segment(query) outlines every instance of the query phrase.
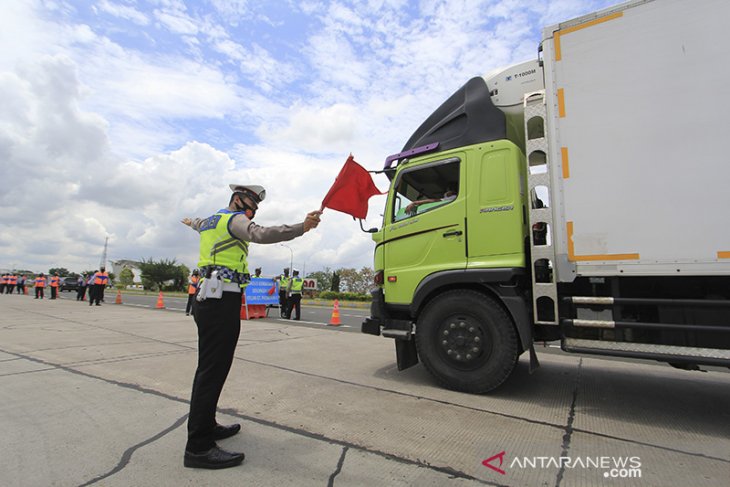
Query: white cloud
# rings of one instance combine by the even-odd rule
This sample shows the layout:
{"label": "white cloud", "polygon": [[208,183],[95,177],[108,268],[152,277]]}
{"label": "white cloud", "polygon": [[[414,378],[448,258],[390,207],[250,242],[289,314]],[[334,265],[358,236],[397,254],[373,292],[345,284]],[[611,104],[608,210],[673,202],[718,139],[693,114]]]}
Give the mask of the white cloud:
{"label": "white cloud", "polygon": [[135,24],[144,26],[150,24],[150,19],[142,12],[129,5],[125,5],[113,2],[107,0],[103,0],[94,6],[92,8],[114,16],[123,19],[129,20],[135,23]]}
{"label": "white cloud", "polygon": [[[0,161],[5,189],[0,194],[0,267],[28,267],[41,271],[58,265],[80,271],[96,266],[107,234],[112,258],[174,258],[193,266],[197,257],[197,235],[178,221],[185,216],[206,216],[228,203],[228,182],[262,183],[269,193],[256,219],[263,225],[295,223],[318,206],[350,151],[366,169],[379,169],[386,155],[398,152],[411,133],[441,102],[468,79],[496,67],[535,56],[542,24],[561,21],[607,3],[566,0],[549,2],[428,0],[417,4],[403,0],[292,2],[271,7],[264,2],[212,0],[213,5],[177,0],[129,1],[102,0],[91,7],[29,0],[4,4],[0,24]],[[327,209],[320,228],[290,243],[298,267],[360,267],[371,264],[373,242],[350,217]],[[251,266],[263,265],[265,273],[276,273],[289,262],[289,250],[277,245],[253,245]],[[367,226],[377,225],[384,198],[372,198]],[[377,176],[376,185],[386,190],[385,177]]]}

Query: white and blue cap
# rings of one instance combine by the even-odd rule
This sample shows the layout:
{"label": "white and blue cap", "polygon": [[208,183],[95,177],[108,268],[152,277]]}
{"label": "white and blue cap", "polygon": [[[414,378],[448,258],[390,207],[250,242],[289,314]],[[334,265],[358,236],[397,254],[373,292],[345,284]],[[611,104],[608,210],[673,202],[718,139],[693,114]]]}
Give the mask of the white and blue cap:
{"label": "white and blue cap", "polygon": [[266,193],[265,189],[261,185],[243,184],[229,184],[230,189],[235,193],[240,192],[244,193],[253,198],[257,204],[261,202],[265,199]]}

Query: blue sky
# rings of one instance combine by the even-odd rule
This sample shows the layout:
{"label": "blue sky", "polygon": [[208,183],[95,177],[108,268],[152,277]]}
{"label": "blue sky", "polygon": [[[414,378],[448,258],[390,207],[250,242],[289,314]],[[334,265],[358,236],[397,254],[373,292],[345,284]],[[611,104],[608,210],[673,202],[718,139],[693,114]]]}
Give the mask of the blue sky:
{"label": "blue sky", "polygon": [[[197,236],[178,222],[183,216],[206,216],[228,203],[228,182],[264,184],[269,195],[256,218],[261,225],[296,223],[318,205],[350,152],[368,169],[380,169],[386,156],[398,151],[421,121],[468,78],[535,57],[542,28],[613,4],[605,1],[446,0],[294,1],[206,0],[105,0],[96,2],[5,0],[0,18],[0,155],[4,190],[0,196],[0,268],[22,267],[42,271],[58,265],[79,271],[98,265],[105,236],[110,236],[110,259],[173,258],[193,268],[197,253]],[[349,217],[327,210],[320,228],[291,243],[296,266],[311,269],[371,266],[372,242]],[[274,275],[289,261],[289,250],[276,245],[253,245],[251,263]],[[377,226],[384,199],[372,199],[368,226]],[[387,186],[385,179],[375,179],[383,191]]]}

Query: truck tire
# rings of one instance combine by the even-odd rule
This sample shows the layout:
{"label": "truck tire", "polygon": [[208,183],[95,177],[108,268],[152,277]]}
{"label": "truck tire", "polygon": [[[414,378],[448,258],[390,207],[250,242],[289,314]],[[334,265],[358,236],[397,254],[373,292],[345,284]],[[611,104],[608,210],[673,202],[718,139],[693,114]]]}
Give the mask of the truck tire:
{"label": "truck tire", "polygon": [[416,344],[419,357],[428,371],[445,387],[462,392],[483,393],[493,390],[504,382],[513,370],[518,358],[518,337],[513,323],[503,308],[493,299],[475,291],[465,290],[452,290],[444,293],[431,300],[419,317],[416,328]]}

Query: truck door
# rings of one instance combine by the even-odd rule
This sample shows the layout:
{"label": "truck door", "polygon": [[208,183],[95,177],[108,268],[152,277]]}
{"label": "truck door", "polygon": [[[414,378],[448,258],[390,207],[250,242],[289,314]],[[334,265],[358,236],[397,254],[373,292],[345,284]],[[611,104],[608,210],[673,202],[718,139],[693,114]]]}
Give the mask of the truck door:
{"label": "truck door", "polygon": [[411,302],[415,290],[422,279],[433,273],[445,270],[464,269],[466,264],[465,243],[465,198],[462,192],[464,168],[460,155],[451,155],[447,158],[433,161],[400,171],[394,184],[387,209],[384,237],[385,280],[384,289],[387,302],[406,304]]}
{"label": "truck door", "polygon": [[520,181],[520,174],[524,165],[524,155],[512,144],[504,140],[484,145],[468,153],[470,160],[467,171],[468,193],[467,225],[468,229],[468,268],[525,267],[524,251],[525,227],[522,188]]}

